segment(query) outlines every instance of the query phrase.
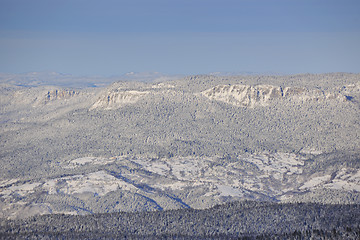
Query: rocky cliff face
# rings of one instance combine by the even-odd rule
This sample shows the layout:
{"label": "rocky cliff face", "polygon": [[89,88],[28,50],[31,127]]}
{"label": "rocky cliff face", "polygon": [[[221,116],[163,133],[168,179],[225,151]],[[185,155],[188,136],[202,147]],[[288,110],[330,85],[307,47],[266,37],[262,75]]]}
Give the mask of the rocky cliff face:
{"label": "rocky cliff face", "polygon": [[45,102],[47,102],[60,99],[68,99],[74,96],[79,94],[80,93],[74,90],[50,90],[52,91],[48,91],[45,97]]}
{"label": "rocky cliff face", "polygon": [[201,94],[210,99],[223,102],[237,106],[246,107],[266,106],[277,100],[284,100],[302,102],[332,100],[345,101],[349,99],[345,96],[336,92],[327,92],[317,89],[308,89],[301,87],[286,87],[284,88],[279,86],[265,85],[250,86],[248,85],[219,85],[204,91]]}
{"label": "rocky cliff face", "polygon": [[24,88],[13,92],[12,95],[7,98],[9,104],[16,105],[24,105],[29,104],[34,107],[41,106],[51,103],[57,102],[62,104],[68,100],[72,99],[77,96],[79,96],[80,92],[75,90],[63,89],[50,89],[43,87],[45,88]]}
{"label": "rocky cliff face", "polygon": [[49,90],[38,93],[36,98],[34,99],[33,106],[40,106],[48,104],[57,102],[58,103],[63,104],[68,100],[72,99],[74,97],[78,96],[80,92],[79,91],[64,89],[51,89],[53,90]]}
{"label": "rocky cliff face", "polygon": [[127,104],[131,104],[136,102],[143,97],[150,93],[147,91],[137,91],[133,90],[125,91],[119,90],[115,90],[113,91],[109,91],[105,94],[104,94],[94,103],[90,109],[90,110],[98,108],[107,109],[105,110],[116,109]]}

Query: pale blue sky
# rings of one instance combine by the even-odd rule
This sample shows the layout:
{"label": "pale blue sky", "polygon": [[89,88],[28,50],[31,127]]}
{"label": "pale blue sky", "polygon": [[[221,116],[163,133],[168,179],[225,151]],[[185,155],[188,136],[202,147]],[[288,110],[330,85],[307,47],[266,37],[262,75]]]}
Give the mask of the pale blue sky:
{"label": "pale blue sky", "polygon": [[136,72],[155,71],[171,74],[198,74],[214,72],[276,72],[283,73],[360,72],[360,1],[356,0],[196,0],[43,0],[0,0],[0,72],[19,73],[34,71],[53,71],[78,75],[118,75],[132,71]]}

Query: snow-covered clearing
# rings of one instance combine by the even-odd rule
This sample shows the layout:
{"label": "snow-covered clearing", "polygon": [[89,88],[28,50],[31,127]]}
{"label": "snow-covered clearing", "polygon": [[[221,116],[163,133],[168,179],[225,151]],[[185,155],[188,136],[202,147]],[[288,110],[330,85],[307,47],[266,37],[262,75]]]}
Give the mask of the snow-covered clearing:
{"label": "snow-covered clearing", "polygon": [[138,158],[140,159],[131,160],[134,162],[140,165],[145,169],[149,171],[160,175],[164,175],[165,176],[170,170],[169,166],[163,161],[159,160],[156,161],[148,159]]}
{"label": "snow-covered clearing", "polygon": [[76,175],[62,178],[52,179],[44,183],[42,187],[45,190],[50,194],[63,193],[68,194],[72,194],[93,193],[101,196],[113,191],[120,189],[125,190],[131,190],[136,188],[132,185],[114,177],[104,171],[99,171],[83,175]]}
{"label": "snow-covered clearing", "polygon": [[8,196],[11,194],[16,194],[21,196],[25,196],[35,191],[34,189],[40,185],[42,184],[37,182],[36,182],[34,183],[27,183],[20,185],[13,185],[7,188],[0,190],[0,195]]}
{"label": "snow-covered clearing", "polygon": [[273,176],[275,179],[280,180],[283,178],[283,174],[291,175],[294,174],[302,174],[302,167],[304,164],[304,159],[299,157],[294,154],[282,153],[277,153],[272,155],[268,154],[260,155],[251,155],[242,159],[254,164],[265,174],[269,176]]}
{"label": "snow-covered clearing", "polygon": [[[43,181],[21,182],[16,179],[1,180],[0,185],[0,196],[9,203],[24,204],[21,199],[17,199],[18,196],[25,197],[38,193],[54,195],[59,194],[75,195],[77,196],[89,193],[98,196],[103,196],[111,192],[119,190],[148,194],[151,188],[151,194],[155,194],[158,190],[162,192],[168,192],[175,195],[184,191],[188,194],[192,192],[202,197],[216,198],[229,196],[234,197],[263,196],[276,197],[281,200],[286,200],[291,192],[298,191],[304,192],[309,190],[325,188],[360,192],[360,169],[343,168],[333,172],[318,172],[310,176],[304,175],[303,169],[305,160],[294,154],[276,153],[277,154],[247,155],[241,156],[236,160],[229,161],[218,158],[180,157],[157,159],[153,159],[142,157],[135,158],[123,157],[104,158],[92,157],[85,157],[72,160],[63,164],[69,168],[86,170],[84,174],[76,174],[63,177],[43,179]],[[113,163],[120,172],[121,178],[117,178],[105,170],[93,170],[100,166],[105,167],[108,163]]]}
{"label": "snow-covered clearing", "polygon": [[63,168],[74,168],[86,165],[87,164],[99,165],[103,165],[111,163],[115,161],[115,158],[109,158],[111,159],[106,158],[90,157],[85,157],[81,158],[78,158],[64,164]]}
{"label": "snow-covered clearing", "polygon": [[[160,184],[156,184],[148,183],[153,187],[163,189],[171,189],[175,190],[182,189],[186,186],[192,187],[195,182],[200,186],[212,186],[212,194],[218,193],[222,196],[228,195],[233,196],[242,196],[244,191],[250,190],[265,193],[272,191],[277,194],[281,191],[282,187],[281,182],[284,178],[284,174],[291,175],[298,175],[302,173],[302,169],[304,165],[305,160],[294,154],[280,153],[275,154],[251,155],[242,156],[237,162],[223,162],[219,163],[219,159],[215,158],[181,157],[177,157],[169,159],[164,159],[152,160],[144,158],[140,158],[131,160],[147,171],[155,173],[172,180],[172,183]],[[247,170],[244,170],[243,162],[244,161],[255,165],[260,173]],[[269,183],[275,185],[273,188],[266,187]],[[146,178],[140,181],[146,182]],[[277,183],[271,183],[274,181],[280,181]]]}
{"label": "snow-covered clearing", "polygon": [[69,194],[73,194],[92,193],[101,196],[113,191],[120,189],[129,191],[137,189],[134,186],[122,180],[118,179],[104,171],[99,171],[97,172],[90,173],[83,175],[76,175],[46,180],[44,183],[37,182],[33,183],[27,183],[18,185],[14,185],[4,189],[0,190],[0,194],[7,198],[12,194],[16,194],[21,196],[25,196],[29,194],[34,193],[36,188],[40,191],[46,191],[50,194],[56,194],[60,193]]}
{"label": "snow-covered clearing", "polygon": [[217,185],[218,190],[220,191],[220,195],[223,196],[228,196],[239,197],[243,197],[244,195],[244,191],[239,189],[237,189],[233,187],[225,185]]}
{"label": "snow-covered clearing", "polygon": [[317,177],[312,178],[308,181],[303,184],[299,189],[303,190],[308,189],[316,188],[318,186],[322,185],[327,182],[331,179],[331,175],[327,175],[323,176]]}

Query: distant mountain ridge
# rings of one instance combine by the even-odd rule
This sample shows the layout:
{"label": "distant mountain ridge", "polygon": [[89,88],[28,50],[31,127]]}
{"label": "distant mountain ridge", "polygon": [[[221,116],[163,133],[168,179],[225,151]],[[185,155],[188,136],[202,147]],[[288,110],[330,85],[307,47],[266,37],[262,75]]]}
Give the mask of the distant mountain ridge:
{"label": "distant mountain ridge", "polygon": [[149,82],[170,81],[168,80],[178,79],[183,77],[183,75],[176,75],[164,74],[157,72],[145,72],[139,73],[131,72],[127,73],[117,76],[106,77],[100,76],[77,76],[73,75],[54,72],[28,72],[30,73],[16,74],[4,73],[0,73],[0,83],[5,84],[3,83],[14,85],[27,87],[48,86],[71,87],[77,88],[96,87],[103,87],[117,81],[128,81]]}

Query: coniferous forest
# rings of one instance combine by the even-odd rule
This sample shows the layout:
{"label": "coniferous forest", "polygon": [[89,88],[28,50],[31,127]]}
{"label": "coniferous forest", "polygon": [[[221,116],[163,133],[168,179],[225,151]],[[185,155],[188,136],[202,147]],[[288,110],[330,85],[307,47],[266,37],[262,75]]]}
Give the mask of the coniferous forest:
{"label": "coniferous forest", "polygon": [[327,205],[311,203],[294,203],[290,204],[249,201],[239,201],[215,206],[209,209],[201,210],[190,209],[128,213],[111,213],[87,215],[68,215],[60,214],[37,216],[21,220],[9,220],[1,223],[1,239],[127,239],[360,239],[360,205]]}

